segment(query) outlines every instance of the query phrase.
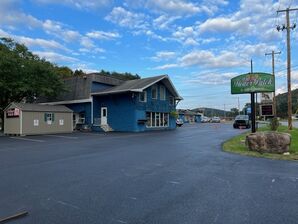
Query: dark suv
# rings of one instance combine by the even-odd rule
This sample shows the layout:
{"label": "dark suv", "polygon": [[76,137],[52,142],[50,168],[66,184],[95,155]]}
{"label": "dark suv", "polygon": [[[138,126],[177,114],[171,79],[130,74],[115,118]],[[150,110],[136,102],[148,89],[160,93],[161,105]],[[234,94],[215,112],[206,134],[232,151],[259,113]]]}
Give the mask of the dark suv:
{"label": "dark suv", "polygon": [[237,115],[233,124],[233,127],[236,128],[240,128],[244,127],[246,128],[250,128],[250,123],[249,116],[247,115],[238,115],[238,117]]}

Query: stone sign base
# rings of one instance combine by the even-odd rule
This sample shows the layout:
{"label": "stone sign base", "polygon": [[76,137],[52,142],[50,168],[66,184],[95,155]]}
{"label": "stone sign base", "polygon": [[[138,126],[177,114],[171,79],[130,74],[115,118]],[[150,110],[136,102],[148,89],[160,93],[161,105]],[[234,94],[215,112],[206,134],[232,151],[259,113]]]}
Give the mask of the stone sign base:
{"label": "stone sign base", "polygon": [[246,136],[246,146],[248,146],[249,150],[254,151],[256,151],[262,153],[276,153],[281,154],[289,151],[289,149],[291,142],[291,135],[287,133],[273,132],[258,132],[256,133],[252,133]]}

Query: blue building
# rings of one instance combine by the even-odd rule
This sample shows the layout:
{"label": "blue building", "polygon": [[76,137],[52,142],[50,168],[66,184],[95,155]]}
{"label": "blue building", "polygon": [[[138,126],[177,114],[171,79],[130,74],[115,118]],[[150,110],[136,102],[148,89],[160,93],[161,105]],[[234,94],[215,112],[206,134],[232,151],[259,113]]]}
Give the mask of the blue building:
{"label": "blue building", "polygon": [[179,95],[169,77],[166,75],[134,80],[126,81],[92,73],[81,77],[76,77],[66,80],[66,84],[69,88],[69,91],[65,93],[57,99],[44,103],[52,105],[65,105],[75,112],[73,117],[74,127],[90,129],[94,131],[129,131],[136,132],[154,130],[174,129],[176,125],[174,116],[171,116],[171,112],[176,111],[176,104],[183,99]]}

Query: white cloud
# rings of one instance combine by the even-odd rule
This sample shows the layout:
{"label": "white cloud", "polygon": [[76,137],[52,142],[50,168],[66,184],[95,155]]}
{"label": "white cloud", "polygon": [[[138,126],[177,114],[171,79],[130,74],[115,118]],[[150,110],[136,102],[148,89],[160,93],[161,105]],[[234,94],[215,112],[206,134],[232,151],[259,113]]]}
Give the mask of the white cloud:
{"label": "white cloud", "polygon": [[212,18],[207,20],[203,23],[199,25],[199,32],[202,33],[211,32],[215,33],[215,32],[219,33],[228,32],[236,32],[242,34],[248,34],[248,31],[250,26],[250,22],[248,18],[238,19],[240,20],[235,20],[232,18],[220,17],[216,17],[218,18]]}
{"label": "white cloud", "polygon": [[181,64],[181,66],[185,67],[192,66],[200,66],[210,68],[221,68],[236,67],[244,65],[244,62],[240,60],[239,59],[236,53],[228,51],[223,51],[215,55],[213,52],[205,50],[200,50],[202,51],[193,51],[185,55],[181,58],[179,60]]}
{"label": "white cloud", "polygon": [[166,38],[156,34],[156,33],[151,30],[142,30],[138,32],[133,32],[138,35],[142,34],[146,34],[145,35],[154,39],[160,40],[162,41],[166,41],[169,39],[167,38]]}
{"label": "white cloud", "polygon": [[215,72],[209,71],[211,72],[205,72],[201,74],[197,74],[194,78],[191,78],[185,81],[186,83],[197,84],[217,85],[227,84],[230,83],[231,78],[232,78],[238,75],[237,73],[232,73],[234,72],[229,73],[225,73]]}
{"label": "white cloud", "polygon": [[67,63],[80,61],[76,58],[67,56],[53,52],[34,51],[33,53],[36,54],[42,58],[44,58],[49,61],[53,63]]}
{"label": "white cloud", "polygon": [[94,39],[105,40],[109,40],[119,38],[121,37],[119,33],[117,32],[112,32],[96,31],[91,31],[93,32],[89,32],[85,35],[87,36]]}
{"label": "white cloud", "polygon": [[195,46],[199,44],[198,42],[198,38],[199,34],[196,27],[194,26],[190,26],[186,27],[178,27],[176,31],[172,34],[173,38],[175,39],[182,44],[186,45],[190,45]]}
{"label": "white cloud", "polygon": [[145,15],[141,13],[134,13],[127,10],[121,7],[114,7],[110,14],[105,17],[106,20],[119,25],[120,26],[129,28],[134,29],[144,29],[149,26],[145,20]]}
{"label": "white cloud", "polygon": [[165,29],[170,29],[170,25],[176,20],[182,18],[179,16],[174,16],[162,15],[157,18],[153,20],[153,27],[156,29],[164,30]]}
{"label": "white cloud", "polygon": [[207,44],[221,40],[219,38],[211,37],[206,37],[204,38],[200,37],[199,27],[196,25],[193,26],[181,27],[179,27],[177,28],[175,32],[173,32],[172,36],[174,37],[172,38],[184,45],[187,45],[194,46],[202,44],[202,45]]}
{"label": "white cloud", "polygon": [[80,48],[79,51],[83,53],[101,53],[105,52],[105,50],[101,48]]}
{"label": "white cloud", "polygon": [[155,68],[152,69],[155,70],[164,70],[172,68],[176,68],[180,66],[177,64],[166,64],[164,65],[155,67]]}
{"label": "white cloud", "polygon": [[45,49],[55,49],[67,51],[71,51],[59,43],[53,40],[48,40],[37,38],[35,39],[27,37],[21,36],[14,36],[14,40],[15,39],[20,42],[24,44],[24,45],[28,47],[39,46]]}
{"label": "white cloud", "polygon": [[93,10],[103,7],[107,6],[112,2],[108,0],[35,0],[35,2],[45,4],[56,4],[68,6],[70,7],[74,7],[78,9]]}
{"label": "white cloud", "polygon": [[294,81],[298,81],[298,70],[295,70],[291,72],[291,77]]}
{"label": "white cloud", "polygon": [[202,10],[197,5],[191,2],[186,1],[182,0],[149,0],[147,3],[147,7],[156,10],[160,12],[164,12],[177,15],[185,15],[194,14],[199,12]]}
{"label": "white cloud", "polygon": [[25,13],[14,11],[4,11],[0,10],[0,25],[6,25],[4,26],[13,25],[11,26],[26,24],[27,27],[31,29],[36,27],[40,27],[42,23],[41,22],[41,21],[30,15],[25,14]]}
{"label": "white cloud", "polygon": [[198,45],[198,43],[195,39],[191,38],[187,38],[184,43],[186,45],[190,45],[194,46]]}
{"label": "white cloud", "polygon": [[224,0],[204,0],[201,7],[203,12],[204,10],[207,14],[212,15],[218,11],[223,7],[228,5],[228,1]]}
{"label": "white cloud", "polygon": [[51,49],[62,50],[68,52],[70,52],[70,50],[61,44],[53,40],[49,40],[38,38],[32,38],[23,36],[13,35],[8,33],[1,29],[0,30],[0,36],[11,38],[21,43],[30,48],[31,47],[40,47],[44,49]]}
{"label": "white cloud", "polygon": [[77,31],[72,30],[65,28],[65,25],[59,22],[50,20],[47,20],[42,23],[42,27],[47,34],[50,34],[67,42],[75,41],[76,40],[81,37],[81,34]]}
{"label": "white cloud", "polygon": [[235,45],[233,49],[236,51],[237,50],[239,51],[242,57],[246,58],[250,58],[253,56],[265,56],[265,53],[270,52],[273,50],[277,51],[277,47],[275,45],[271,45],[266,43],[259,43],[255,44],[241,43],[243,44]]}
{"label": "white cloud", "polygon": [[161,52],[157,52],[155,56],[151,58],[151,59],[155,61],[159,61],[173,59],[176,55],[176,53],[171,51],[159,51]]}
{"label": "white cloud", "polygon": [[[96,46],[90,38],[82,35],[77,31],[69,29],[66,25],[60,22],[47,19],[47,20],[43,21],[36,18],[30,15],[28,15],[11,7],[10,6],[10,11],[3,11],[3,13],[1,8],[0,11],[0,25],[2,23],[6,25],[19,25],[26,26],[31,29],[34,28],[40,28],[46,33],[55,37],[63,40],[66,42],[79,42],[83,48],[96,48]],[[44,48],[49,49],[53,48],[60,49],[67,51],[67,48],[63,46],[57,42],[52,40],[48,41],[43,39],[37,38],[35,39],[27,37],[15,36],[10,36],[17,40],[21,40],[24,43],[33,46],[33,45],[37,46],[38,45]],[[108,33],[108,35],[112,35],[112,33]],[[94,52],[99,52],[98,50]],[[0,5],[1,6],[2,1]]]}
{"label": "white cloud", "polygon": [[220,40],[221,39],[212,37],[210,38],[203,38],[205,39],[201,38],[200,41],[203,45],[204,44],[208,44],[213,42],[220,41]]}
{"label": "white cloud", "polygon": [[90,38],[86,37],[82,37],[80,41],[80,44],[84,47],[88,49],[95,48],[95,46],[93,42]]}

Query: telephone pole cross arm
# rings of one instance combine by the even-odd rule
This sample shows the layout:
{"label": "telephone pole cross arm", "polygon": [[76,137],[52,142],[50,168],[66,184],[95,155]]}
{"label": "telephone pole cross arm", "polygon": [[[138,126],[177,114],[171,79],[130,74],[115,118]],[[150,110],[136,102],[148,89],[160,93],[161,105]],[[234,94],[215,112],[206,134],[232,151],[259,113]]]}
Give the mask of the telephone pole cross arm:
{"label": "telephone pole cross arm", "polygon": [[290,35],[290,30],[296,28],[296,24],[295,24],[292,26],[290,26],[290,22],[289,13],[290,11],[294,11],[298,10],[298,8],[294,8],[292,9],[288,8],[284,10],[278,10],[277,13],[285,12],[286,14],[286,25],[283,25],[282,27],[278,25],[277,28],[278,31],[286,29],[287,33],[287,77],[288,97],[288,129],[291,130],[292,130],[292,103],[291,84],[291,54]]}

